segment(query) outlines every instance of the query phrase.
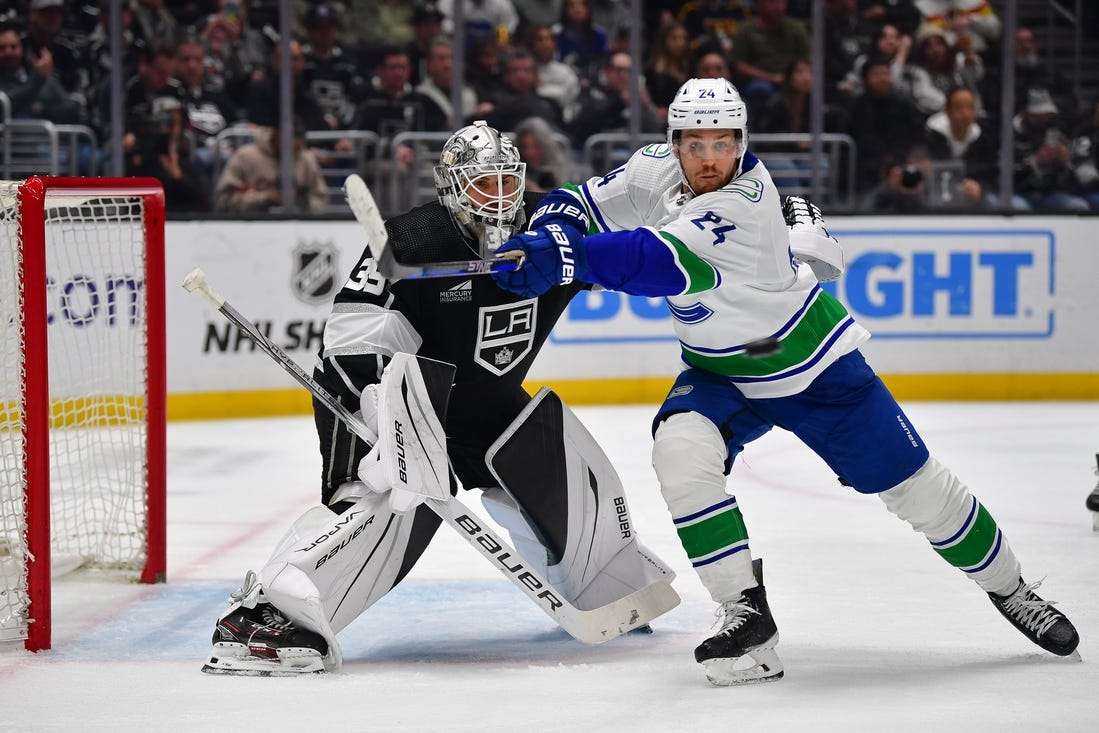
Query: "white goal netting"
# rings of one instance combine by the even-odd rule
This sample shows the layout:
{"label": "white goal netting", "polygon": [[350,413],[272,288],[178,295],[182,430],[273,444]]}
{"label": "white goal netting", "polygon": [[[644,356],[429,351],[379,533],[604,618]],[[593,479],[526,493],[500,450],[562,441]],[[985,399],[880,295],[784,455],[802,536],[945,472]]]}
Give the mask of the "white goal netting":
{"label": "white goal netting", "polygon": [[[0,461],[0,642],[26,638],[28,622],[35,618],[26,565],[36,524],[27,507],[31,496],[48,496],[51,564],[55,575],[79,566],[140,571],[146,558],[146,419],[145,240],[142,197],[82,197],[46,189],[44,242],[25,217],[43,217],[42,210],[21,208],[17,198],[20,184],[0,181]],[[24,279],[24,264],[45,254],[45,312],[28,295],[36,283]],[[26,435],[28,413],[43,404],[48,415],[48,445],[38,445]],[[48,452],[48,487],[28,478],[28,466],[34,465],[39,450]],[[48,375],[48,401],[27,405],[29,385],[43,372]],[[44,321],[48,346],[45,355],[31,332]]]}

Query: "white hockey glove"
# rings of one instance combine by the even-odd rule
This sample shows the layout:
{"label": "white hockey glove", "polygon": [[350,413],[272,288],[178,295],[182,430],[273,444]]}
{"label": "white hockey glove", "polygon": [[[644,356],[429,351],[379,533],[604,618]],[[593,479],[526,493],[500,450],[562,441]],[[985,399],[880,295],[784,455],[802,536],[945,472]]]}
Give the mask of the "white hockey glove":
{"label": "white hockey glove", "polygon": [[798,196],[787,196],[783,205],[783,215],[789,230],[791,252],[796,260],[809,265],[819,281],[823,283],[836,280],[843,274],[845,267],[843,251],[837,240],[829,234],[824,226],[823,217],[818,207],[806,198]]}

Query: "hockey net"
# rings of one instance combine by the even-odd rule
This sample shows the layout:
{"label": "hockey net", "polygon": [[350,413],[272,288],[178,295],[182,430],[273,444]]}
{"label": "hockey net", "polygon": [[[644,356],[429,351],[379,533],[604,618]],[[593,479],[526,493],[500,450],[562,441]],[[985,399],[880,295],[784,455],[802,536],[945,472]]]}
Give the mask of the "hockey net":
{"label": "hockey net", "polygon": [[0,182],[0,390],[0,643],[21,641],[32,651],[51,647],[51,577],[78,568],[152,583],[165,579],[165,393],[163,260],[164,204],[160,183],[152,179],[34,178],[19,182]]}

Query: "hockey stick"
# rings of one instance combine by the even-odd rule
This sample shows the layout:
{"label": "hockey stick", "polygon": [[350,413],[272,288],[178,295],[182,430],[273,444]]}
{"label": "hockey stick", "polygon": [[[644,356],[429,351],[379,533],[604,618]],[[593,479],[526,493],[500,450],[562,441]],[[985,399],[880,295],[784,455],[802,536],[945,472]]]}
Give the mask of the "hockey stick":
{"label": "hockey stick", "polygon": [[[514,549],[487,526],[486,522],[455,497],[440,499],[427,497],[424,503],[492,563],[515,585],[570,635],[585,644],[599,644],[645,624],[679,604],[679,596],[667,582],[659,581],[603,606],[588,610],[579,609],[560,596],[543,576],[525,564]],[[363,421],[355,416],[294,362],[292,358],[243,317],[209,286],[202,271],[196,267],[184,280],[183,287],[190,292],[199,292],[229,320],[253,340],[260,348],[328,408],[353,432],[368,443],[374,444],[379,437]]]}
{"label": "hockey stick", "polygon": [[388,243],[388,234],[376,203],[367,185],[358,174],[350,174],[344,182],[344,192],[349,206],[366,233],[368,246],[381,275],[389,280],[435,278],[485,274],[510,271],[518,268],[522,261],[522,253],[518,252],[509,256],[505,255],[483,260],[477,259],[415,264],[406,264],[398,261]]}

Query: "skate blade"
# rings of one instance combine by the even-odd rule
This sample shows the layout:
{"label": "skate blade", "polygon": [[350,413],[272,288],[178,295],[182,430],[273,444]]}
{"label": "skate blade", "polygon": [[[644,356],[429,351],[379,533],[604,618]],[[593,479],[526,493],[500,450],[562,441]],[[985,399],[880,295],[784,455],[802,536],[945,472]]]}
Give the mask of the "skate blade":
{"label": "skate blade", "polygon": [[1092,511],[1093,527],[1093,531],[1099,532],[1099,512]]}
{"label": "skate blade", "polygon": [[708,681],[715,686],[733,686],[775,681],[782,678],[784,674],[783,667],[775,650],[771,649],[756,649],[740,657],[730,658],[712,658],[702,662]]}
{"label": "skate blade", "polygon": [[215,646],[210,658],[200,670],[208,674],[267,677],[287,677],[305,674],[322,674],[326,672],[323,659],[316,650],[291,648],[278,650],[279,660],[262,658],[250,654],[242,644],[219,644]]}

